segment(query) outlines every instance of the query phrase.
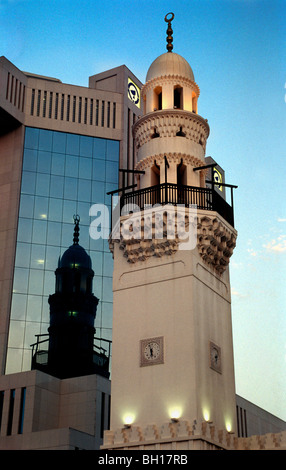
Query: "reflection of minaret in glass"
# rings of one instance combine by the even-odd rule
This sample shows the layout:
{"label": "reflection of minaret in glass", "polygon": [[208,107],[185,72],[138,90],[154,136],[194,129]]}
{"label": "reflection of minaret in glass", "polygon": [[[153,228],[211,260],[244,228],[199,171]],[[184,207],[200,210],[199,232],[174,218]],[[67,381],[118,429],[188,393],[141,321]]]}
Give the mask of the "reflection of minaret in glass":
{"label": "reflection of minaret in glass", "polygon": [[65,252],[59,260],[56,272],[56,286],[55,293],[49,296],[50,315],[48,360],[44,367],[39,365],[40,350],[33,357],[34,368],[41,369],[54,376],[62,378],[81,376],[97,373],[108,377],[108,358],[102,350],[94,352],[94,339],[95,331],[94,324],[98,302],[92,291],[92,285],[94,274],[90,257],[79,243],[79,216],[74,216],[75,222],[73,244]]}

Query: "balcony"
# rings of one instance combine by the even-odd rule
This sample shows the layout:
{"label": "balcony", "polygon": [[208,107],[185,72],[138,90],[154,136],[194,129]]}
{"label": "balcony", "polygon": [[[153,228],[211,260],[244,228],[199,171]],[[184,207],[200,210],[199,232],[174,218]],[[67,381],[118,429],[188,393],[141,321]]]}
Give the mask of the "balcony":
{"label": "balcony", "polygon": [[[82,363],[82,373],[78,374],[76,368],[73,370],[73,365],[67,362],[66,366],[66,370],[72,373],[67,372],[67,376],[62,378],[72,377],[80,375],[97,374],[102,376],[108,378],[110,374],[109,370],[111,353],[111,341],[103,338],[94,337],[93,351],[91,351],[91,364],[85,369],[86,364]],[[37,341],[31,345],[32,349],[32,354],[31,369],[40,370],[51,375],[57,375],[49,363],[49,334],[36,335]],[[102,341],[103,342],[107,343],[106,349],[101,346]],[[62,359],[60,356],[59,361]]]}
{"label": "balcony", "polygon": [[214,188],[205,188],[179,185],[170,183],[164,183],[158,185],[133,191],[131,192],[122,193],[120,200],[120,209],[129,205],[132,205],[132,212],[136,211],[137,206],[141,211],[148,206],[158,204],[164,205],[168,204],[176,206],[179,205],[184,205],[187,207],[194,205],[200,210],[216,211],[219,214],[234,228],[234,223],[233,206],[227,203],[218,193]]}

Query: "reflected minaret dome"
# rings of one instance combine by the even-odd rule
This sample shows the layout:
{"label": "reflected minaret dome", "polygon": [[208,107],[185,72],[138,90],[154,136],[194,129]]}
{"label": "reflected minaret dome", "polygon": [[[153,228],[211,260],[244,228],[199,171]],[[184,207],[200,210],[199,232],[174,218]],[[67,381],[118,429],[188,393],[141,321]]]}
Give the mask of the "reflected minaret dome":
{"label": "reflected minaret dome", "polygon": [[99,352],[94,349],[95,330],[94,325],[99,299],[92,293],[92,287],[94,274],[91,259],[83,247],[79,245],[79,216],[74,216],[74,230],[73,243],[59,259],[57,268],[55,273],[56,277],[55,293],[49,296],[50,314],[49,339],[48,360],[44,367],[38,367],[39,352],[34,357],[34,366],[43,370],[54,376],[61,378],[67,378],[94,374],[98,374],[108,377],[109,360],[102,350]]}

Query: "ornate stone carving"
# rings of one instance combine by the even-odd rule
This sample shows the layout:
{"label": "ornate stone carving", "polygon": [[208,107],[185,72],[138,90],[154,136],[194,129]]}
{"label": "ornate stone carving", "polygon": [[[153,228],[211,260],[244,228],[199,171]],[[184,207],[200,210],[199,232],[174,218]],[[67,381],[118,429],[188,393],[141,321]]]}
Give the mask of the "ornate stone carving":
{"label": "ornate stone carving", "polygon": [[229,263],[230,258],[236,245],[237,232],[233,228],[223,221],[223,219],[218,216],[203,215],[198,217],[197,226],[197,246],[200,254],[205,263],[213,268],[217,273],[222,274],[226,269]]}
{"label": "ornate stone carving", "polygon": [[[194,442],[199,444],[195,447],[204,450],[214,450],[218,449],[231,450],[286,450],[286,430],[279,433],[271,433],[257,436],[257,435],[246,438],[238,438],[235,434],[219,429],[207,422],[202,422],[198,423],[195,429],[192,429],[190,422],[186,420],[180,420],[174,425],[171,423],[164,423],[160,426],[152,425],[148,425],[142,429],[138,426],[132,426],[127,430],[121,428],[115,431],[105,431],[104,436],[104,443],[101,449],[141,449],[139,450],[149,449],[151,444],[156,445],[156,449],[161,450],[167,450],[194,449]],[[137,443],[138,447],[135,447]]]}
{"label": "ornate stone carving", "polygon": [[[115,242],[119,243],[119,248],[123,251],[123,255],[129,263],[135,263],[139,261],[144,261],[152,256],[159,257],[173,255],[179,249],[180,239],[179,235],[182,222],[182,214],[178,217],[179,212],[176,211],[175,216],[173,238],[168,238],[170,221],[165,214],[163,218],[163,238],[155,238],[154,231],[155,224],[153,215],[144,219],[142,211],[132,215],[132,224],[129,223],[129,217],[124,215],[121,219],[120,239],[116,240],[110,240],[110,249],[113,252]],[[230,258],[236,245],[236,238],[237,234],[234,228],[225,222],[216,212],[205,215],[203,211],[198,211],[194,220],[190,221],[188,217],[188,213],[185,214],[184,229],[187,232],[191,223],[196,225],[197,235],[197,247],[202,260],[218,274],[221,275],[226,269],[229,263]],[[130,231],[130,225],[132,225],[132,231]]]}
{"label": "ornate stone carving", "polygon": [[199,97],[200,93],[200,89],[196,82],[195,82],[189,78],[176,74],[172,74],[174,75],[166,75],[154,78],[148,81],[142,86],[141,93],[143,97],[144,98],[148,90],[153,89],[154,89],[158,86],[162,86],[162,83],[166,84],[179,84],[183,87],[189,88],[193,90]]}
{"label": "ornate stone carving", "polygon": [[162,110],[150,113],[137,120],[133,127],[133,133],[135,140],[135,145],[137,149],[141,147],[153,138],[155,129],[157,134],[159,134],[159,138],[166,137],[175,137],[181,128],[184,133],[187,140],[193,141],[201,145],[205,149],[207,139],[210,131],[207,121],[199,115],[194,113],[178,109],[176,110]]}
{"label": "ornate stone carving", "polygon": [[[194,167],[204,166],[205,162],[194,156],[185,154],[180,152],[165,152],[164,154],[162,153],[147,157],[141,160],[136,164],[135,169],[138,170],[144,170],[154,165],[155,161],[159,165],[164,165],[164,157],[166,156],[169,163],[173,162],[177,164],[181,163],[181,159],[183,159],[184,163],[192,165]],[[208,170],[201,170],[205,176]]]}

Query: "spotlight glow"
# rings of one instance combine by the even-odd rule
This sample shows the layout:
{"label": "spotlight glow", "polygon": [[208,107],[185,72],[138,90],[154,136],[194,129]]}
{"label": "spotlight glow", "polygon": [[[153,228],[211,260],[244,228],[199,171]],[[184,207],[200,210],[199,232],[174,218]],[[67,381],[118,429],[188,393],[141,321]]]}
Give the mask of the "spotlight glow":
{"label": "spotlight glow", "polygon": [[177,407],[170,408],[169,411],[169,415],[171,419],[179,419],[182,415],[182,408],[177,406]]}
{"label": "spotlight glow", "polygon": [[124,425],[132,425],[130,424],[134,423],[135,417],[135,415],[130,413],[126,413],[123,417],[123,421]]}
{"label": "spotlight glow", "polygon": [[205,409],[204,408],[203,413],[204,420],[208,422],[210,419],[210,415],[209,410]]}
{"label": "spotlight glow", "polygon": [[232,427],[230,422],[227,422],[226,425],[226,429],[229,433],[230,432],[232,431]]}

